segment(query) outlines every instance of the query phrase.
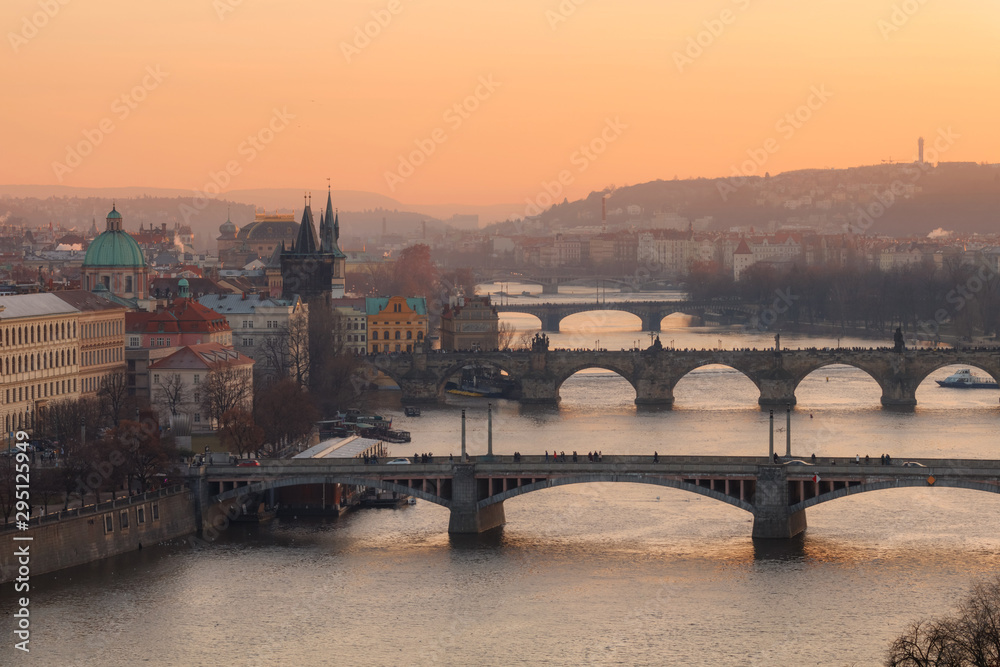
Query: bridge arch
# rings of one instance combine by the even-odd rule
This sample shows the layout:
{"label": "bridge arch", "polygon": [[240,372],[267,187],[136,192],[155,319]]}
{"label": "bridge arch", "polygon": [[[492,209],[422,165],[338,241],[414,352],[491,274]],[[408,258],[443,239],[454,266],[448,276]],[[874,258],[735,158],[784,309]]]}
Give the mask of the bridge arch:
{"label": "bridge arch", "polygon": [[438,395],[441,395],[448,381],[466,367],[475,365],[484,366],[506,373],[509,378],[517,381],[518,377],[511,364],[505,364],[494,359],[484,357],[480,358],[477,356],[470,356],[445,368],[439,375],[439,380],[437,388]]}
{"label": "bridge arch", "polygon": [[828,360],[823,360],[816,364],[811,366],[798,374],[794,381],[796,390],[806,377],[824,368],[832,366],[845,366],[859,370],[868,376],[884,391],[885,387],[879,377],[879,373],[876,369],[867,367],[865,364],[852,361],[847,361],[839,359],[830,359]]}
{"label": "bridge arch", "polygon": [[333,484],[337,483],[345,485],[370,487],[417,497],[450,509],[451,500],[390,481],[360,476],[351,476],[307,475],[296,477],[257,481],[211,496],[210,500],[215,503],[219,503],[238,498],[251,494],[285,487],[315,484]]}
{"label": "bridge arch", "polygon": [[946,356],[939,360],[934,360],[924,365],[916,376],[914,381],[916,387],[919,387],[930,375],[938,370],[951,366],[973,368],[982,371],[1000,384],[1000,366],[995,366],[991,368],[989,364],[966,362],[960,362]]}
{"label": "bridge arch", "polygon": [[558,395],[560,389],[566,381],[581,371],[591,369],[597,369],[609,371],[619,376],[629,383],[638,396],[637,380],[633,374],[633,370],[628,368],[618,366],[612,363],[607,363],[596,359],[592,361],[576,364],[562,371],[556,380],[555,385],[556,394]]}
{"label": "bridge arch", "polygon": [[[845,362],[841,360],[834,359],[820,363],[798,374],[794,381],[793,390],[796,396],[797,403],[801,403],[803,389],[807,395],[811,392],[823,392],[816,386],[808,386],[813,382],[818,382],[815,378],[806,383],[806,380],[826,369],[840,368],[859,371],[866,377],[862,385],[857,387],[859,391],[841,404],[831,403],[831,397],[824,394],[822,399],[824,407],[844,407],[849,406],[856,408],[861,401],[866,401],[869,396],[866,392],[876,392],[871,405],[878,405],[886,389],[876,373],[871,369],[858,364]],[[805,381],[806,386],[802,387]]]}
{"label": "bridge arch", "polygon": [[477,509],[482,509],[515,497],[536,491],[572,484],[602,482],[609,482],[646,484],[682,490],[705,496],[728,504],[751,513],[755,510],[749,502],[726,494],[690,483],[675,479],[628,474],[602,473],[555,477],[531,484],[517,487],[481,500],[477,504]]}
{"label": "bridge arch", "polygon": [[1000,494],[1000,485],[981,482],[959,480],[937,479],[933,485],[928,484],[926,478],[914,477],[889,480],[851,486],[824,493],[790,506],[790,511],[794,513],[822,503],[867,492],[900,488],[956,488]]}
{"label": "bridge arch", "polygon": [[[679,369],[677,373],[673,378],[673,383],[670,388],[670,395],[675,398],[678,386],[685,378],[689,378],[689,382],[691,382],[690,376],[693,372],[712,367],[736,372],[736,382],[740,385],[746,384],[742,381],[746,379],[755,387],[758,392],[758,397],[761,387],[760,382],[749,369],[740,367],[739,363],[721,363],[718,361],[705,361],[701,362],[696,362]],[[714,386],[715,380],[713,383],[713,391],[718,392],[719,386]],[[757,395],[752,398],[756,399]]]}
{"label": "bridge arch", "polygon": [[[639,332],[643,331],[645,323],[641,311],[619,304],[613,308],[605,308],[595,304],[584,304],[563,316],[559,323],[559,330],[570,332],[582,331],[587,332],[593,331],[596,336],[607,326],[607,314],[623,314],[632,316],[627,330]],[[581,315],[586,316],[590,321],[581,326],[573,320],[579,320]],[[615,327],[620,332],[624,327]]]}

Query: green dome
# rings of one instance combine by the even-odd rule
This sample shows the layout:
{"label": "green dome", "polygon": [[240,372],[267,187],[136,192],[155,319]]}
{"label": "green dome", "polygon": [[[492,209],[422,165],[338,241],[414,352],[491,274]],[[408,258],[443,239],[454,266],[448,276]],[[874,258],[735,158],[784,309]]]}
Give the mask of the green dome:
{"label": "green dome", "polygon": [[102,233],[89,245],[83,263],[83,267],[146,267],[146,262],[138,244],[132,236],[123,230],[110,230]]}
{"label": "green dome", "polygon": [[116,210],[115,206],[113,206],[113,210],[106,216],[109,219],[121,219],[122,217],[120,213]]}

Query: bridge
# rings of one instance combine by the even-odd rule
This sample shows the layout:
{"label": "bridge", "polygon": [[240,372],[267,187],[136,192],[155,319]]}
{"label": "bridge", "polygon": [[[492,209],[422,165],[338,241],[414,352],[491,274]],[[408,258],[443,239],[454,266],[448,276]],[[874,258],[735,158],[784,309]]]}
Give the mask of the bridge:
{"label": "bridge", "polygon": [[521,313],[530,314],[540,318],[542,331],[559,332],[561,321],[569,315],[593,311],[617,311],[630,313],[639,317],[642,322],[642,331],[661,332],[661,322],[664,317],[676,313],[698,316],[704,318],[708,315],[723,325],[744,320],[757,313],[759,307],[752,305],[747,305],[738,300],[684,300],[682,301],[628,301],[556,304],[558,303],[508,303],[495,305],[497,312]]}
{"label": "bridge", "polygon": [[1000,494],[1000,460],[920,459],[921,467],[860,462],[847,458],[825,459],[819,464],[775,464],[767,457],[660,456],[604,456],[600,462],[560,460],[539,456],[478,457],[462,462],[445,461],[409,465],[365,464],[359,459],[289,459],[262,461],[260,467],[218,466],[201,467],[187,479],[196,497],[203,522],[215,521],[227,507],[282,487],[309,484],[340,484],[369,487],[414,496],[450,510],[449,533],[479,533],[497,528],[505,524],[504,501],[529,493],[570,484],[601,482],[648,484],[691,492],[737,507],[753,515],[753,538],[792,538],[806,529],[806,510],[818,504],[862,493],[899,488],[961,488]]}
{"label": "bridge", "polygon": [[558,271],[547,271],[536,268],[525,274],[525,269],[498,269],[491,272],[481,272],[476,276],[477,282],[488,283],[495,283],[511,282],[541,285],[543,294],[557,294],[559,286],[575,284],[580,285],[594,285],[613,289],[628,290],[639,289],[647,283],[661,284],[661,280],[654,281],[650,279],[643,283],[637,282],[636,276],[605,277],[579,271],[574,272]]}
{"label": "bridge", "polygon": [[882,389],[881,404],[888,407],[911,408],[916,405],[916,389],[929,374],[945,366],[958,364],[978,368],[1000,382],[1000,348],[981,348],[895,351],[890,348],[767,350],[746,349],[726,350],[677,350],[653,346],[645,350],[549,350],[547,344],[535,344],[531,350],[484,352],[421,352],[369,356],[367,360],[400,386],[403,403],[435,402],[443,399],[445,383],[465,366],[486,366],[505,372],[518,389],[514,397],[526,404],[558,404],[560,387],[567,379],[581,370],[593,368],[609,370],[626,379],[635,391],[637,405],[670,406],[674,404],[674,388],[683,377],[692,371],[708,365],[726,365],[742,373],[760,390],[758,404],[762,406],[796,405],[795,389],[806,376],[828,365],[841,364],[860,369],[873,378]]}

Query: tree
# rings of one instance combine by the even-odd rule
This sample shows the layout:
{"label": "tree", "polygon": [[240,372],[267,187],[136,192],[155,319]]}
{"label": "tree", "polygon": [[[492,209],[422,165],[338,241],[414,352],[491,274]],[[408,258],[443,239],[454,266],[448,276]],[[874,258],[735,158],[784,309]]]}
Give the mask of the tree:
{"label": "tree", "polygon": [[138,482],[140,491],[146,491],[153,477],[162,471],[172,458],[170,449],[161,441],[158,421],[153,411],[148,410],[140,413],[139,421],[122,420],[117,427],[107,433],[108,448],[119,448],[124,461],[127,488],[131,489],[131,483],[133,479]]}
{"label": "tree", "polygon": [[308,383],[309,365],[309,317],[305,308],[301,308],[289,318],[288,324],[280,328],[276,335],[265,338],[261,346],[254,373],[266,383],[287,376],[292,376],[301,387]]}
{"label": "tree", "polygon": [[251,371],[246,367],[219,363],[210,370],[201,386],[201,400],[202,406],[209,419],[217,423],[227,411],[250,404],[252,399],[252,390]]}
{"label": "tree", "polygon": [[186,402],[187,388],[186,384],[180,374],[166,374],[156,381],[160,390],[156,393],[157,403],[163,404],[172,416],[177,416],[179,406]]}
{"label": "tree", "polygon": [[259,389],[255,398],[254,413],[254,421],[263,429],[263,442],[262,453],[269,457],[275,457],[288,445],[309,435],[318,416],[310,394],[300,387],[291,378],[284,378]]}
{"label": "tree", "polygon": [[219,437],[223,447],[230,451],[236,451],[241,457],[246,454],[259,451],[263,444],[264,436],[264,430],[255,423],[253,415],[244,409],[236,408],[228,411],[221,417]]}
{"label": "tree", "polygon": [[498,350],[505,350],[509,348],[517,335],[517,331],[516,327],[508,322],[500,322],[498,326]]}
{"label": "tree", "polygon": [[973,666],[978,667],[990,667],[1000,664],[1000,576],[988,581],[977,582],[959,606],[957,614],[936,619],[914,622],[895,640],[890,648],[885,664],[889,667]]}
{"label": "tree", "polygon": [[112,425],[118,426],[121,420],[130,410],[134,404],[134,397],[129,395],[129,390],[126,373],[122,371],[114,371],[101,378],[98,396],[101,400],[105,416]]}
{"label": "tree", "polygon": [[431,258],[430,248],[425,244],[416,244],[402,250],[393,268],[394,291],[382,294],[388,296],[393,294],[405,296],[415,296],[430,297],[435,293],[438,277],[438,271]]}

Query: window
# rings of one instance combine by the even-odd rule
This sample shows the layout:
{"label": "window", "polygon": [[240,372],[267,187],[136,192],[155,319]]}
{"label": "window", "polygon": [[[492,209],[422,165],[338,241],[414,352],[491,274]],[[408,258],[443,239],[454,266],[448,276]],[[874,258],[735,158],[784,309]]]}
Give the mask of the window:
{"label": "window", "polygon": [[152,520],[155,521],[159,520],[159,512],[158,503],[153,503],[152,506]]}
{"label": "window", "polygon": [[193,383],[194,385],[198,385],[200,381],[200,374],[194,374],[193,377]]}
{"label": "window", "polygon": [[193,399],[195,403],[200,403],[200,391],[196,390],[195,390],[193,394]]}
{"label": "window", "polygon": [[201,414],[199,413],[195,413],[194,416],[194,420],[192,420],[196,423],[200,423],[201,419]]}
{"label": "window", "polygon": [[113,515],[109,513],[105,515],[104,519],[105,527],[105,534],[113,533],[114,528],[113,527]]}
{"label": "window", "polygon": [[145,512],[144,507],[137,507],[137,524],[145,524]]}
{"label": "window", "polygon": [[401,338],[401,332],[397,330],[395,333],[394,337],[396,340],[400,340]]}
{"label": "window", "polygon": [[159,382],[159,374],[154,374],[153,377],[153,382],[154,384],[158,384]]}
{"label": "window", "polygon": [[128,529],[129,525],[129,519],[127,510],[120,512],[120,528],[123,530]]}
{"label": "window", "polygon": [[251,338],[244,338],[242,344],[245,347],[252,347],[253,345],[253,339]]}
{"label": "window", "polygon": [[396,352],[400,352],[401,350],[401,344],[396,344],[395,346],[395,350]]}
{"label": "window", "polygon": [[408,340],[412,340],[413,336],[413,332],[410,330],[409,329],[406,333],[406,339]]}

